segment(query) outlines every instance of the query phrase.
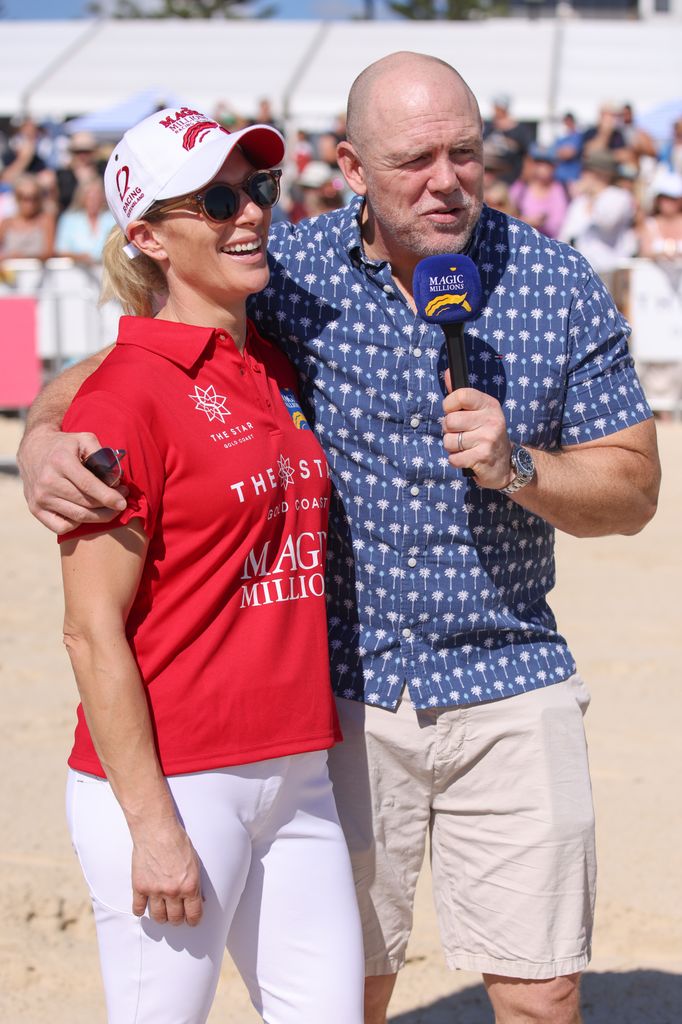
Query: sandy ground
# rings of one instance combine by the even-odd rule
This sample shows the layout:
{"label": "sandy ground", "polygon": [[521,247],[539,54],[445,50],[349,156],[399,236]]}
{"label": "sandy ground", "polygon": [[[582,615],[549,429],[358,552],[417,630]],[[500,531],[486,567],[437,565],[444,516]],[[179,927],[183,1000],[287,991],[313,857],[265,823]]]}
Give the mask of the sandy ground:
{"label": "sandy ground", "polygon": [[[594,960],[582,986],[585,1024],[677,1024],[682,1018],[682,843],[680,783],[682,721],[680,579],[682,568],[682,542],[679,529],[682,500],[682,424],[664,424],[658,431],[665,475],[659,511],[653,523],[638,537],[580,541],[562,535],[558,539],[559,584],[552,603],[594,697],[587,719],[597,814],[600,873]],[[75,688],[60,640],[61,601],[56,543],[25,511],[18,478],[0,474],[3,582],[0,615],[0,665],[3,712],[0,727],[0,846],[2,921],[0,944],[0,1020],[13,1024],[94,1024],[104,1021],[93,926],[85,889],[69,844],[63,817],[64,766],[72,732]],[[398,982],[390,1019],[397,1024],[490,1024],[492,1018],[478,976],[448,971],[442,961],[426,868],[421,883],[409,962]],[[231,963],[225,963],[210,1024],[253,1024],[258,1020]],[[18,422],[0,418],[0,456],[14,452],[18,438]]]}

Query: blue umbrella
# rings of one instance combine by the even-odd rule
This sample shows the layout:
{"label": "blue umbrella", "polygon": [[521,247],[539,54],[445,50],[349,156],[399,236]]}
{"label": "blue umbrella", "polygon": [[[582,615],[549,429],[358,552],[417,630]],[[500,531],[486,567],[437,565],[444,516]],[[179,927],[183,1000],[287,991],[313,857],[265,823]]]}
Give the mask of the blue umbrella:
{"label": "blue umbrella", "polygon": [[673,123],[682,116],[682,97],[659,104],[643,114],[637,116],[636,121],[638,126],[646,131],[659,142],[665,142],[671,138]]}
{"label": "blue umbrella", "polygon": [[134,95],[123,102],[108,108],[78,117],[68,122],[65,130],[71,135],[77,132],[90,132],[100,140],[115,140],[121,137],[125,131],[158,109],[170,106],[178,106],[182,105],[176,96],[164,92],[160,89],[150,89]]}

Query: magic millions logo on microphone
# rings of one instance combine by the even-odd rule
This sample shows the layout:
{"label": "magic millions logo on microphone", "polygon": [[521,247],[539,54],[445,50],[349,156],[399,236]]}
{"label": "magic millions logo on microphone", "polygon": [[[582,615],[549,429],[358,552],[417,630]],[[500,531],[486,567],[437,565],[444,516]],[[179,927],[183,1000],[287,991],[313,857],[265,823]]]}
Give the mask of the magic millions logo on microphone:
{"label": "magic millions logo on microphone", "polygon": [[477,315],[481,305],[482,291],[480,277],[473,261],[467,255],[452,253],[426,257],[417,263],[413,277],[413,293],[418,314],[427,321],[442,324],[468,320]]}
{"label": "magic millions logo on microphone", "polygon": [[433,316],[453,306],[460,306],[468,313],[472,312],[472,308],[467,299],[467,291],[462,291],[466,286],[465,275],[458,271],[457,266],[451,266],[447,274],[429,276],[428,287],[429,291],[434,297],[425,305],[425,312],[427,316]]}

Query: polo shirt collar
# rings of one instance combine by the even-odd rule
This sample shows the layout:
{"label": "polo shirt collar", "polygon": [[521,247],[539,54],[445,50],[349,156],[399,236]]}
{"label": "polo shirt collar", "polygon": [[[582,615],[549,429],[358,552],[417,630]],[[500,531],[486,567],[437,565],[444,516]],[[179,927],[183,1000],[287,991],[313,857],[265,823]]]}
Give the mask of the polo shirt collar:
{"label": "polo shirt collar", "polygon": [[388,264],[386,260],[373,260],[366,256],[361,235],[361,220],[364,203],[364,198],[356,194],[343,210],[344,218],[340,227],[340,239],[341,243],[352,259],[363,264],[367,267],[377,270]]}
{"label": "polo shirt collar", "polygon": [[148,350],[174,363],[185,370],[189,370],[199,359],[216,332],[216,328],[194,326],[176,322],[136,316],[124,316],[120,319],[117,345],[130,345]]}
{"label": "polo shirt collar", "polygon": [[[364,202],[364,197],[355,195],[343,210],[343,218],[340,227],[340,241],[351,258],[354,257],[369,268],[379,269],[388,264],[386,260],[373,260],[366,256],[361,235],[361,219]],[[484,205],[480,216],[469,241],[463,252],[475,262],[486,231],[486,225],[490,219],[488,208]]]}

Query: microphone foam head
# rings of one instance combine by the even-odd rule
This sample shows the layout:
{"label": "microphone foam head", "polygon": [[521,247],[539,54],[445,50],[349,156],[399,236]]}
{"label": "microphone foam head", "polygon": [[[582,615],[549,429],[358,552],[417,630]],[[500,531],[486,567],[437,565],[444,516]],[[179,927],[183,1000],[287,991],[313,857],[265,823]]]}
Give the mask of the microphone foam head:
{"label": "microphone foam head", "polygon": [[413,277],[413,293],[418,315],[428,322],[437,324],[461,322],[474,318],[478,313],[482,304],[482,287],[477,267],[470,258],[462,254],[446,254],[426,257],[416,265]]}

